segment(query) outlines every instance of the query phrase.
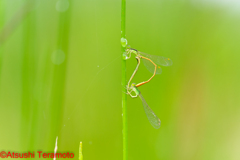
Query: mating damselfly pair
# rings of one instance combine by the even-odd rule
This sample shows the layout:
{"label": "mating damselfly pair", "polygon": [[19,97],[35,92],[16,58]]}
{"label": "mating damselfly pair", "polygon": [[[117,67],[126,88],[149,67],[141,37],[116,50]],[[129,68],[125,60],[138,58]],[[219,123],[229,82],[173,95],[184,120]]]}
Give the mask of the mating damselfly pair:
{"label": "mating damselfly pair", "polygon": [[[128,82],[127,87],[127,94],[131,96],[132,98],[136,98],[138,97],[141,99],[143,106],[145,112],[149,121],[153,127],[157,129],[160,127],[161,121],[148,105],[144,98],[143,97],[138,87],[151,81],[153,77],[157,74],[161,74],[162,72],[162,68],[159,66],[170,66],[172,65],[172,61],[168,58],[160,56],[147,54],[148,53],[144,53],[137,50],[128,46],[126,50],[126,59],[132,58],[131,57],[131,55],[134,54],[136,59],[137,59],[137,65],[133,73]],[[142,60],[145,66],[153,75],[146,81],[141,82],[137,84],[134,83],[130,84],[133,78],[136,74],[140,65],[141,61]]]}

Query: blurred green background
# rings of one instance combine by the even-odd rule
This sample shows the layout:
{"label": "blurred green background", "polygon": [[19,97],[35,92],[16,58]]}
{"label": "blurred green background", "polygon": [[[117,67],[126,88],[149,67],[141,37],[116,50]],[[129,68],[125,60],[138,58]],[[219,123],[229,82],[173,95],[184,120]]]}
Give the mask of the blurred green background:
{"label": "blurred green background", "polygon": [[[122,125],[121,88],[126,86],[121,86],[121,51],[120,38],[121,0],[104,0],[0,0],[0,100],[1,114],[0,151],[12,151],[19,152],[34,151],[53,152],[57,135],[58,137],[58,152],[73,152],[78,160],[78,152],[79,142],[83,140],[83,155],[85,160],[122,160]],[[143,109],[140,99],[127,99],[129,127],[129,160],[219,160],[240,160],[240,107],[240,28],[240,5],[239,1],[170,0],[127,0],[126,33],[128,44],[140,51],[155,55],[159,55],[172,58],[173,66],[169,67],[163,67],[163,73],[157,76],[149,83],[140,87],[142,94],[150,106],[162,121],[160,129],[156,130],[149,123]],[[141,65],[138,73],[134,79],[135,83],[147,80],[151,75],[145,67]],[[136,65],[136,60],[132,57],[127,63],[127,77],[130,77]]]}

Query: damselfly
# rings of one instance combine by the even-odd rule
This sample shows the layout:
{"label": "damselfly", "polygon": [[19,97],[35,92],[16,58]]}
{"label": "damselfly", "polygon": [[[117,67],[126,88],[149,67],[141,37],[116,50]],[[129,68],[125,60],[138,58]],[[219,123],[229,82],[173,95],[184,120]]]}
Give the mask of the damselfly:
{"label": "damselfly", "polygon": [[137,61],[137,65],[128,83],[127,90],[127,94],[131,96],[133,98],[141,97],[139,98],[141,99],[143,106],[144,110],[147,116],[149,121],[154,128],[158,129],[160,126],[161,122],[160,120],[148,105],[144,98],[143,97],[140,91],[134,83],[130,86],[131,79],[132,79],[138,70],[140,63],[140,58],[138,57],[136,57]]}

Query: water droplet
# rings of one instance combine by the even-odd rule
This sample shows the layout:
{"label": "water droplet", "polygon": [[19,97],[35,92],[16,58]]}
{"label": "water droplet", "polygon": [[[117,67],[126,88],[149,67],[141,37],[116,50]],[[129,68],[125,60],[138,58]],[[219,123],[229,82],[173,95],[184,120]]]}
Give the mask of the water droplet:
{"label": "water droplet", "polygon": [[96,66],[99,67],[99,66],[100,65]]}
{"label": "water droplet", "polygon": [[92,143],[92,141],[89,141],[90,146]]}
{"label": "water droplet", "polygon": [[63,63],[65,59],[65,54],[62,50],[58,49],[60,50],[55,50],[57,51],[53,52],[51,57],[52,63],[57,64],[55,65],[59,65]]}
{"label": "water droplet", "polygon": [[122,37],[121,40],[121,45],[124,47],[128,46],[127,45],[127,39],[126,39]]}
{"label": "water droplet", "polygon": [[68,10],[69,6],[69,1],[67,0],[58,0],[56,4],[56,10],[60,12],[66,12],[64,11]]}
{"label": "water droplet", "polygon": [[123,117],[123,114],[122,115]]}
{"label": "water droplet", "polygon": [[123,59],[126,60],[128,59],[127,53],[125,51],[122,56]]}

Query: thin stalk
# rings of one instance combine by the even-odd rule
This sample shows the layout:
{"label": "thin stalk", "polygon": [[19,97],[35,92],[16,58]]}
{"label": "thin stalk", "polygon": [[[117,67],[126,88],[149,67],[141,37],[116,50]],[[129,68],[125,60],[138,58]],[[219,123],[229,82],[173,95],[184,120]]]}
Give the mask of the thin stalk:
{"label": "thin stalk", "polygon": [[64,51],[63,52],[65,57],[64,61],[60,64],[54,64],[53,69],[53,73],[52,82],[50,107],[51,111],[50,110],[51,114],[52,117],[50,126],[51,126],[50,140],[49,147],[53,149],[52,144],[54,144],[55,136],[59,136],[61,120],[63,114],[64,100],[65,87],[66,79],[66,74],[67,64],[69,52],[69,40],[71,11],[73,6],[73,1],[68,1],[69,3],[69,7],[66,11],[62,12],[59,12],[58,37],[56,48],[58,50]]}
{"label": "thin stalk", "polygon": [[[36,19],[35,12],[31,12],[31,15],[26,16],[26,20],[21,23],[23,23],[22,42],[22,69],[21,73],[22,91],[21,116],[22,114],[21,125],[22,132],[21,133],[22,141],[21,143],[23,148],[27,147],[28,150],[34,150],[34,146],[36,146],[36,139],[38,124],[37,126],[38,112],[38,106],[32,95],[34,94],[34,90],[36,73],[35,73],[37,61],[36,54],[34,54],[36,50],[35,49],[36,40],[35,36],[31,36],[36,34],[35,27],[36,29]],[[31,2],[31,7],[35,7],[34,6],[33,2]]]}
{"label": "thin stalk", "polygon": [[[126,91],[127,93],[126,86],[127,85],[126,78],[126,60],[124,59],[122,59],[122,109],[123,127],[123,160],[127,160],[128,158],[128,128],[127,111],[127,106],[126,104],[127,98]],[[126,0],[122,0],[121,13],[121,37],[122,39],[126,39],[125,29],[126,23],[125,25],[126,19]],[[121,52],[122,50],[122,56],[124,53],[126,48],[122,44]]]}
{"label": "thin stalk", "polygon": [[79,151],[79,160],[83,160],[82,147],[82,142],[80,142]]}

